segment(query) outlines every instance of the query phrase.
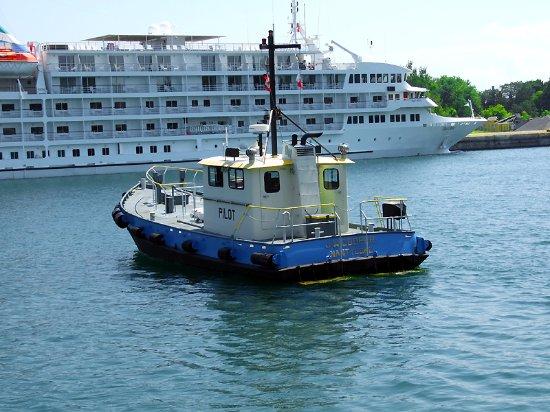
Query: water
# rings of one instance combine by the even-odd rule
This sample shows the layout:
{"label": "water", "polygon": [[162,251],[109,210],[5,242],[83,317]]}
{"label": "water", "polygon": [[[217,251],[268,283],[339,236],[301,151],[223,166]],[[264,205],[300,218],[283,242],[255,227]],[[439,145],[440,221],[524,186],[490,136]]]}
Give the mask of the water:
{"label": "water", "polygon": [[350,170],[352,204],[368,194],[406,194],[417,230],[435,244],[431,255],[418,271],[396,276],[380,276],[314,285],[280,285],[235,277],[225,278],[187,268],[160,264],[137,253],[128,233],[115,227],[109,214],[121,194],[140,177],[134,174],[0,182],[1,227],[0,308],[0,410],[136,410],[229,409],[390,410],[547,410],[550,403],[550,206],[550,148],[461,153],[457,155],[359,162]]}

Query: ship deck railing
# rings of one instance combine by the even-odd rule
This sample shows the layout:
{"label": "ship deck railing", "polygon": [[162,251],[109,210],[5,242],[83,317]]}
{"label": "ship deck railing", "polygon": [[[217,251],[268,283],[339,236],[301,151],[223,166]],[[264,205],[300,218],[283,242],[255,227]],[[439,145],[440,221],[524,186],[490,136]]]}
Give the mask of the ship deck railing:
{"label": "ship deck railing", "polygon": [[360,224],[355,226],[362,232],[369,233],[383,231],[412,231],[412,226],[410,222],[409,216],[406,212],[398,216],[384,216],[382,208],[383,203],[389,203],[396,204],[403,206],[407,199],[403,197],[393,196],[375,196],[374,198],[361,201],[359,205]]}

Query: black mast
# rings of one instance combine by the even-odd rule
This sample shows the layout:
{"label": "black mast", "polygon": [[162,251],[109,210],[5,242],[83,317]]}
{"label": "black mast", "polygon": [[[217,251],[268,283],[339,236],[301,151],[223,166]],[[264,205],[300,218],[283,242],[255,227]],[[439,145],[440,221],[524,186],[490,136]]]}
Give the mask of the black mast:
{"label": "black mast", "polygon": [[276,121],[279,116],[277,107],[276,106],[276,92],[275,69],[275,49],[301,48],[301,44],[284,44],[276,45],[274,42],[273,30],[269,30],[268,34],[267,43],[265,38],[262,39],[262,43],[259,45],[260,49],[268,49],[269,78],[270,96],[270,111],[272,112],[270,128],[271,130],[272,152],[272,156],[277,156],[277,134]]}

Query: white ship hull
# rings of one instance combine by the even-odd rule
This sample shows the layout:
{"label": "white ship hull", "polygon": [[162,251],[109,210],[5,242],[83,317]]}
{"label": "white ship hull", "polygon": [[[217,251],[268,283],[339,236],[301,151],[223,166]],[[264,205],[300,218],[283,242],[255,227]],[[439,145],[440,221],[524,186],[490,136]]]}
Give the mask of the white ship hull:
{"label": "white ship hull", "polygon": [[[451,147],[482,122],[471,119],[447,119],[452,121],[419,127],[397,127],[390,129],[369,130],[364,128],[349,129],[337,134],[326,133],[319,140],[330,151],[336,153],[338,145],[345,143],[351,146],[350,157],[354,159],[366,159],[443,154],[448,153]],[[8,169],[0,170],[0,179],[6,179],[105,174],[140,172],[150,165],[161,163],[178,164],[193,164],[203,158],[220,155],[224,146],[220,144],[218,148],[206,150],[191,150],[186,157],[179,157],[163,153],[152,155],[117,155],[117,163],[103,162],[100,155],[95,158],[86,158],[86,162],[69,164],[61,159],[56,162],[51,162],[56,158],[44,158],[26,159],[14,164]],[[254,144],[254,139],[246,134],[232,136],[231,143],[235,138],[242,147]],[[223,142],[225,138],[222,134],[210,137],[216,141]],[[283,135],[283,139],[290,137]]]}

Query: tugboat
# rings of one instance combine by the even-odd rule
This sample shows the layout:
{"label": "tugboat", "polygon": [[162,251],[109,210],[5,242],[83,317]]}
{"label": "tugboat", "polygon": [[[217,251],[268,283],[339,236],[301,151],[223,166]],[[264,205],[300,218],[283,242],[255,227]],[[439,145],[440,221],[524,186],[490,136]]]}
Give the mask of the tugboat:
{"label": "tugboat", "polygon": [[[283,116],[292,122],[276,105],[274,54],[275,48],[299,48],[298,44],[276,45],[271,30],[267,39],[263,39],[260,48],[269,51],[269,75],[265,76],[270,92],[270,110],[268,124],[250,125],[250,131],[258,135],[257,144],[243,152],[238,148],[225,147],[224,155],[204,159],[199,162],[201,169],[177,168],[164,165],[151,167],[144,178],[124,194],[111,214],[117,226],[127,229],[140,251],[149,256],[171,262],[180,262],[225,273],[251,274],[283,281],[299,281],[332,278],[350,274],[354,275],[409,270],[419,266],[427,257],[432,245],[430,241],[416,235],[410,226],[405,199],[377,197],[359,203],[359,224],[349,223],[346,169],[353,162],[347,158],[348,146],[340,145],[338,154],[322,155],[323,147],[317,140],[321,133],[309,133],[296,125],[304,133],[300,138],[293,134],[291,142],[285,142],[281,155],[277,148],[277,120]],[[266,153],[270,141],[271,155]]]}

